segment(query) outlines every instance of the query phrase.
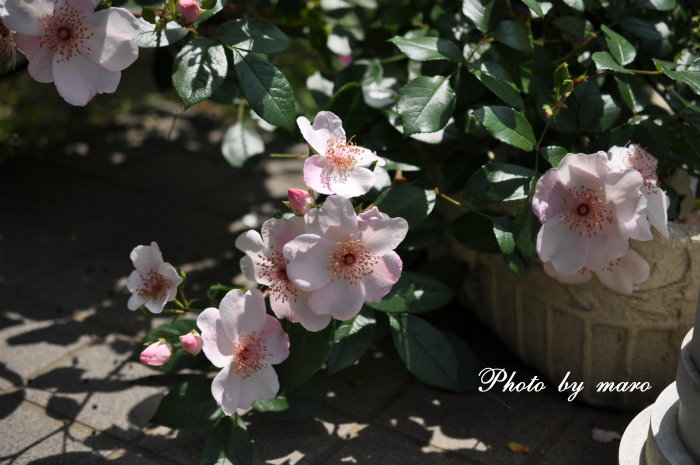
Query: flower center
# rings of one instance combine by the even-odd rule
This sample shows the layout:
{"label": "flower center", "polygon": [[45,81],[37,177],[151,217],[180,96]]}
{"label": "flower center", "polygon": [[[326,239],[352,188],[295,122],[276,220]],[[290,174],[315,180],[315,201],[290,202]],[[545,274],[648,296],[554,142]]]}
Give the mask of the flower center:
{"label": "flower center", "polygon": [[592,237],[602,230],[605,223],[612,223],[613,219],[613,215],[612,211],[607,204],[606,200],[604,187],[598,187],[595,183],[591,186],[586,186],[582,185],[568,189],[568,194],[562,201],[562,215],[560,221],[568,225],[571,230],[575,229],[580,236]]}
{"label": "flower center", "polygon": [[262,255],[258,255],[260,261],[256,263],[260,269],[258,273],[258,278],[267,280],[271,283],[269,287],[272,298],[284,302],[288,301],[292,295],[296,299],[297,293],[297,289],[287,276],[286,269],[288,262],[284,257],[282,253],[275,251],[269,258]]}
{"label": "flower center", "polygon": [[232,363],[237,374],[243,378],[247,378],[255,373],[265,367],[265,359],[271,356],[265,344],[265,340],[254,331],[252,333],[240,332],[239,338],[234,347],[232,355],[234,356]]}
{"label": "flower center", "polygon": [[59,54],[58,62],[66,61],[77,55],[84,55],[89,53],[90,49],[85,43],[94,36],[94,33],[88,31],[87,27],[84,23],[85,16],[83,12],[69,4],[65,3],[51,15],[49,14],[39,17],[40,27],[43,32],[40,38],[39,46],[55,52]]}
{"label": "flower center", "polygon": [[351,285],[355,285],[361,281],[361,279],[372,274],[374,270],[374,266],[378,263],[379,257],[371,256],[369,247],[358,240],[350,240],[345,242],[337,242],[334,248],[329,254],[329,262],[328,269],[332,279],[343,279],[348,281]]}
{"label": "flower center", "polygon": [[657,171],[658,161],[652,156],[638,145],[632,145],[628,151],[626,162],[628,166],[638,171],[642,176],[644,186],[650,189],[655,189],[658,184],[658,178]]}
{"label": "flower center", "polygon": [[358,157],[361,151],[352,141],[346,141],[345,137],[338,139],[330,139],[327,141],[326,154],[325,154],[330,166],[338,170],[345,171],[352,169],[357,162]]}
{"label": "flower center", "polygon": [[161,297],[165,293],[168,288],[168,284],[165,278],[160,274],[154,271],[150,271],[145,277],[141,274],[142,282],[141,287],[138,288],[137,292],[139,296],[146,298],[151,298],[156,299]]}

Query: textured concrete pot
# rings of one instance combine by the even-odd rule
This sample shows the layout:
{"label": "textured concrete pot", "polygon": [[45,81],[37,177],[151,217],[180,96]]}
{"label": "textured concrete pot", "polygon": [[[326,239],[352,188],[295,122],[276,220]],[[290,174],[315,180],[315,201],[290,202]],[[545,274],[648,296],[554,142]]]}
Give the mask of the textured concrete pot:
{"label": "textured concrete pot", "polygon": [[[470,272],[461,291],[461,297],[474,308],[482,321],[493,329],[503,341],[526,363],[541,371],[556,387],[569,371],[569,381],[585,381],[585,388],[577,398],[594,405],[627,408],[638,408],[652,403],[662,390],[674,380],[682,339],[693,324],[700,280],[700,225],[669,224],[670,240],[659,236],[648,242],[633,242],[633,248],[651,264],[650,280],[637,287],[632,296],[621,295],[601,285],[595,278],[587,283],[576,285],[562,284],[546,275],[540,264],[536,265],[523,283],[518,282],[501,256],[474,252],[453,240],[453,253],[470,264]],[[649,382],[653,388],[644,392],[596,392],[597,383],[608,382]]]}

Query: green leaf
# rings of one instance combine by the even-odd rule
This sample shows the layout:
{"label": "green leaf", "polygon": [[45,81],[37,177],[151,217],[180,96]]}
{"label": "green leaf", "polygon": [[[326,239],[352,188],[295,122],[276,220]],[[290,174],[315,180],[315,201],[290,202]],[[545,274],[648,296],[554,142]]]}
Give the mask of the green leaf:
{"label": "green leaf", "polygon": [[480,385],[480,381],[478,375],[479,371],[478,364],[475,355],[463,339],[451,332],[447,331],[444,333],[452,347],[458,359],[458,381],[459,387],[456,392],[463,392],[477,389]]}
{"label": "green leaf", "polygon": [[604,33],[607,46],[615,60],[621,65],[626,65],[632,62],[636,55],[635,47],[625,38],[605,25],[602,25],[601,28]]}
{"label": "green leaf", "polygon": [[424,61],[444,59],[459,63],[463,60],[461,50],[451,41],[434,37],[426,37],[406,38],[399,35],[388,40],[393,43],[405,54],[411,59],[418,61]]}
{"label": "green leaf", "polygon": [[156,14],[154,9],[150,7],[144,7],[142,10],[141,17],[147,22],[152,24],[156,24]]}
{"label": "green leaf", "polygon": [[187,43],[176,55],[173,66],[172,82],[175,89],[182,100],[186,109],[210,97],[214,91],[218,88],[226,77],[228,65],[223,46],[210,39],[202,38],[196,38]]}
{"label": "green leaf", "polygon": [[561,161],[568,152],[565,148],[558,146],[549,146],[541,148],[541,154],[545,157],[552,167],[557,167]]}
{"label": "green leaf", "polygon": [[532,50],[533,48],[528,32],[518,23],[509,20],[505,20],[500,22],[496,29],[490,35],[497,41],[517,50],[527,52]]}
{"label": "green leaf", "polygon": [[472,112],[484,125],[491,134],[499,140],[526,151],[532,151],[536,144],[535,137],[532,128],[526,119],[520,113],[509,107],[501,106],[485,106]]}
{"label": "green leaf", "polygon": [[584,18],[576,16],[560,16],[553,21],[556,27],[565,33],[575,37],[584,39],[590,36],[594,32],[594,28],[592,24]]}
{"label": "green leaf", "polygon": [[284,33],[271,23],[263,19],[257,18],[250,19],[236,19],[228,21],[222,24],[216,29],[215,36],[216,38],[226,44],[242,50],[268,54],[277,53],[285,50],[292,44]]}
{"label": "green leaf", "polygon": [[251,128],[246,126],[239,122],[235,122],[232,126],[228,128],[224,136],[222,144],[222,152],[225,158],[231,166],[239,168],[243,166],[248,159],[256,155],[263,153],[265,148],[263,141],[256,131]]}
{"label": "green leaf", "polygon": [[493,224],[493,232],[502,254],[509,268],[521,282],[527,274],[529,267],[520,255],[516,250],[516,244],[514,236],[511,230],[513,224],[509,216],[502,216],[494,219]]}
{"label": "green leaf", "polygon": [[489,26],[494,9],[498,2],[495,0],[463,0],[462,5],[462,10],[465,16],[474,23],[475,26],[482,32],[488,32]]}
{"label": "green leaf", "polygon": [[328,109],[342,119],[344,128],[348,134],[360,134],[365,123],[367,114],[367,106],[364,100],[361,84],[355,81],[346,84],[333,95],[328,104]]}
{"label": "green leaf", "polygon": [[279,420],[296,420],[306,418],[312,415],[325,405],[325,399],[318,391],[306,385],[301,385],[292,390],[290,396],[279,396],[273,399],[260,399],[253,401],[252,406],[256,411],[260,412]]}
{"label": "green leaf", "polygon": [[523,0],[523,3],[526,5],[541,18],[543,18],[546,14],[542,9],[538,1],[534,0]]}
{"label": "green leaf", "polygon": [[217,283],[218,284],[211,285],[207,291],[207,297],[209,301],[209,306],[215,307],[219,307],[220,302],[227,293],[232,290],[237,288],[229,286]]}
{"label": "green leaf", "polygon": [[650,102],[649,96],[645,89],[645,80],[639,76],[615,76],[615,80],[617,84],[621,96],[626,105],[636,114],[642,112]]}
{"label": "green leaf", "polygon": [[397,109],[400,116],[405,135],[435,132],[445,127],[455,107],[455,93],[450,86],[449,79],[442,76],[429,77],[425,76],[419,76],[409,82],[399,90],[399,94],[397,102]]}
{"label": "green leaf", "polygon": [[479,251],[489,253],[500,253],[500,249],[498,244],[492,231],[492,221],[474,212],[467,212],[455,219],[450,226],[454,236],[458,241],[466,246]]}
{"label": "green leaf", "polygon": [[642,8],[663,11],[667,11],[671,10],[675,8],[677,4],[677,0],[637,0],[635,3],[639,4]]}
{"label": "green leaf", "polygon": [[482,206],[497,202],[519,200],[526,198],[528,194],[527,187],[535,171],[518,165],[495,163],[487,163],[474,172],[465,185],[464,198],[471,206]]}
{"label": "green leaf", "polygon": [[389,313],[423,313],[435,310],[448,304],[454,298],[454,292],[441,281],[421,273],[409,271],[403,271],[400,280],[395,284],[390,292],[379,303],[367,303],[366,305],[374,309]]}
{"label": "green leaf", "polygon": [[696,94],[700,94],[700,71],[690,71],[686,70],[682,71],[676,71],[678,64],[658,59],[653,59],[654,62],[658,70],[662,71],[667,76],[677,81],[687,84]]}
{"label": "green leaf", "polygon": [[434,191],[429,190],[425,190],[409,184],[404,184],[391,187],[382,192],[374,203],[382,212],[392,217],[401,217],[407,220],[410,229],[421,223],[431,212],[435,206],[436,195]]}
{"label": "green leaf", "polygon": [[448,339],[438,330],[417,316],[406,314],[391,315],[389,319],[394,343],[405,366],[416,378],[428,385],[456,391],[460,388],[457,356]]}
{"label": "green leaf", "polygon": [[590,2],[590,0],[563,0],[565,4],[566,4],[572,8],[580,12],[584,12],[588,6]]}
{"label": "green leaf", "polygon": [[187,318],[180,318],[174,321],[162,324],[147,333],[141,342],[145,343],[150,342],[155,342],[160,338],[168,339],[174,341],[178,341],[180,335],[188,333],[193,329],[197,328],[195,319]]}
{"label": "green leaf", "polygon": [[601,52],[595,52],[592,56],[598,70],[612,70],[620,73],[629,74],[633,74],[632,72],[619,65],[611,55],[607,52],[599,51]]}
{"label": "green leaf", "polygon": [[202,4],[210,8],[205,8],[206,11],[203,11],[199,16],[192,24],[192,26],[196,26],[202,23],[210,18],[223,9],[226,4],[227,4],[228,0],[217,0],[208,2],[208,4],[207,0]]}
{"label": "green leaf", "polygon": [[579,104],[579,126],[586,131],[596,133],[600,133],[605,131],[612,127],[620,116],[621,111],[619,106],[609,94],[592,94],[588,97],[582,98],[577,97]]}
{"label": "green leaf", "polygon": [[139,31],[138,35],[134,38],[134,42],[141,48],[153,48],[164,47],[177,42],[184,38],[188,33],[187,28],[181,27],[175,22],[168,22],[165,29],[158,31],[155,30],[155,26],[141,19],[137,19],[137,23]]}
{"label": "green leaf", "polygon": [[292,89],[286,77],[277,68],[267,61],[252,54],[244,55],[240,52],[234,51],[235,67],[242,90],[251,107],[259,116],[270,124],[284,128],[292,134],[295,130],[295,101]]}
{"label": "green leaf", "polygon": [[429,215],[426,219],[416,226],[410,229],[404,240],[398,247],[403,250],[416,250],[424,248],[437,242],[443,240],[445,231],[442,219],[436,215]]}
{"label": "green leaf", "polygon": [[233,415],[235,416],[222,418],[209,435],[204,445],[199,465],[250,465],[252,462],[252,446],[244,421],[237,415]]}
{"label": "green leaf", "polygon": [[351,365],[363,355],[369,348],[374,340],[376,328],[376,321],[373,315],[366,316],[362,314],[358,314],[357,316],[350,320],[342,322],[336,330],[334,337],[334,344],[328,356],[327,362],[329,375],[335,373]]}
{"label": "green leaf", "polygon": [[481,64],[482,69],[470,68],[469,71],[477,77],[481,83],[507,104],[520,110],[524,109],[524,102],[514,84],[506,80],[502,77],[498,77],[492,74],[485,68],[484,64]]}
{"label": "green leaf", "polygon": [[288,390],[306,381],[318,371],[324,363],[331,348],[333,329],[331,325],[320,331],[316,332],[309,332],[297,323],[289,325],[288,335],[290,342],[290,354],[287,360],[276,366],[280,381],[280,385]]}
{"label": "green leaf", "polygon": [[211,393],[211,381],[205,378],[196,378],[191,381],[187,381],[174,388],[163,398],[150,422],[175,429],[198,427],[217,420],[223,413],[218,406]]}
{"label": "green leaf", "polygon": [[519,208],[514,220],[512,229],[516,248],[527,264],[528,268],[532,265],[537,257],[536,244],[536,239],[541,225],[537,217],[533,214],[530,202],[526,202]]}

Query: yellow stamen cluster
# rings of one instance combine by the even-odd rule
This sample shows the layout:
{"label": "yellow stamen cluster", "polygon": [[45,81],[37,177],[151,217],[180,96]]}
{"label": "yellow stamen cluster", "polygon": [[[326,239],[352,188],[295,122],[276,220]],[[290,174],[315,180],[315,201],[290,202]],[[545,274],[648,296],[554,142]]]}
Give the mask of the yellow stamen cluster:
{"label": "yellow stamen cluster", "polygon": [[576,230],[580,236],[592,237],[602,230],[605,223],[613,223],[613,214],[611,209],[607,205],[604,187],[598,186],[594,183],[591,187],[582,185],[574,187],[568,188],[568,194],[562,201],[562,212],[561,221],[569,225],[569,229]]}
{"label": "yellow stamen cluster", "polygon": [[325,155],[331,167],[343,171],[348,170],[354,167],[358,160],[359,155],[361,151],[352,140],[348,141],[344,137],[339,139],[329,139],[327,142],[326,151]]}
{"label": "yellow stamen cluster", "polygon": [[90,48],[84,44],[88,40],[93,37],[94,33],[89,33],[87,27],[84,23],[85,16],[80,10],[69,4],[65,3],[51,15],[50,13],[39,18],[40,27],[43,33],[40,39],[40,47],[56,52],[59,55],[58,62],[66,61],[76,55],[84,55],[90,52]]}
{"label": "yellow stamen cluster", "polygon": [[650,189],[655,189],[658,184],[658,178],[657,171],[658,161],[645,150],[638,145],[633,145],[628,149],[626,162],[628,166],[638,171],[642,176],[644,186]]}
{"label": "yellow stamen cluster", "polygon": [[265,359],[272,356],[268,351],[264,338],[258,335],[255,330],[251,333],[241,332],[238,340],[233,349],[233,359],[232,364],[237,374],[243,378],[247,378],[265,367]]}
{"label": "yellow stamen cluster", "polygon": [[347,281],[352,285],[357,285],[363,278],[372,274],[375,266],[378,263],[379,257],[370,255],[370,247],[364,244],[359,240],[351,240],[344,242],[337,242],[334,248],[329,254],[329,262],[328,269],[332,279],[343,279]]}
{"label": "yellow stamen cluster", "polygon": [[142,282],[141,287],[138,288],[137,293],[140,296],[144,298],[152,298],[156,299],[161,297],[168,290],[168,284],[165,278],[160,274],[154,271],[149,271],[145,277],[141,274]]}

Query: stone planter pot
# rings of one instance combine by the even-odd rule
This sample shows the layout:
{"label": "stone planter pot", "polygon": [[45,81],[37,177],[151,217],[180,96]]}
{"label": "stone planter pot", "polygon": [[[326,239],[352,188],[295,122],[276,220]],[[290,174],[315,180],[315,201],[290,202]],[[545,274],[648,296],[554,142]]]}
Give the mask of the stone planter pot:
{"label": "stone planter pot", "polygon": [[[470,271],[461,290],[461,298],[473,308],[483,322],[494,330],[502,341],[526,363],[543,373],[557,387],[567,372],[571,372],[568,381],[585,381],[585,388],[576,398],[593,405],[626,408],[638,408],[652,403],[662,390],[674,380],[682,339],[693,324],[700,283],[700,225],[669,224],[670,240],[659,236],[648,242],[632,242],[632,247],[651,264],[650,280],[638,286],[631,296],[621,295],[601,285],[596,278],[587,283],[576,285],[562,284],[545,274],[540,263],[536,265],[523,283],[519,283],[501,256],[476,252],[463,246],[453,239],[453,253],[470,264]],[[645,392],[596,392],[597,383],[604,382],[649,382],[653,388]]]}

